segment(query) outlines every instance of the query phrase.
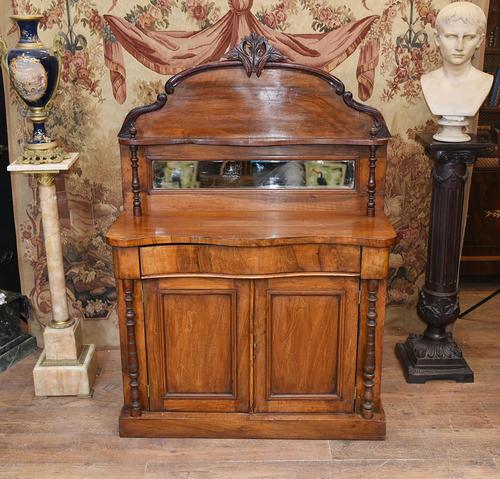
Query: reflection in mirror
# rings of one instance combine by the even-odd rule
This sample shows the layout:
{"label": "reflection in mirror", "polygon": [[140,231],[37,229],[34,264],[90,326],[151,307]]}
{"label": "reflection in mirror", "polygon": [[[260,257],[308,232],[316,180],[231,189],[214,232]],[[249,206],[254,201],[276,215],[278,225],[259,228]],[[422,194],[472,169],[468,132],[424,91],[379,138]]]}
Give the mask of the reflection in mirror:
{"label": "reflection in mirror", "polygon": [[154,190],[172,189],[207,188],[323,188],[336,189],[355,189],[355,160],[337,160],[333,161],[325,160],[295,161],[267,160],[241,161],[180,161],[152,160],[152,186]]}

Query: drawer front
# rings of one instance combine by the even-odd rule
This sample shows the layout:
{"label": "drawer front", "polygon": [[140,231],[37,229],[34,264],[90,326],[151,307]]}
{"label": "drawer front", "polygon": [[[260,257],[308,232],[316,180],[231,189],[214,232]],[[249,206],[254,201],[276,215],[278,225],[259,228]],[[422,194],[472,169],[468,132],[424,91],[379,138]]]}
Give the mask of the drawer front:
{"label": "drawer front", "polygon": [[181,274],[258,275],[282,274],[287,273],[320,272],[360,273],[360,250],[359,246],[320,244],[271,246],[263,247],[233,247],[198,245],[171,245],[144,247],[140,248],[141,273],[142,277],[156,277],[164,275]]}

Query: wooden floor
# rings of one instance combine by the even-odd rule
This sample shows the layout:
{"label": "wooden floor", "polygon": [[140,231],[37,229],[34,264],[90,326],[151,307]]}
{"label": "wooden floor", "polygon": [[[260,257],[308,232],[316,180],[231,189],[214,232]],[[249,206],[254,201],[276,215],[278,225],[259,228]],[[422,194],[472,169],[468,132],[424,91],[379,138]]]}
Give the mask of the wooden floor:
{"label": "wooden floor", "polygon": [[[476,376],[475,384],[457,384],[450,382],[436,382],[423,385],[406,385],[393,352],[395,342],[405,338],[401,331],[387,331],[384,367],[383,399],[387,416],[387,440],[383,442],[258,440],[122,439],[117,436],[117,419],[121,404],[121,384],[118,351],[101,351],[99,357],[102,373],[98,379],[94,399],[55,398],[34,400],[31,372],[37,355],[30,357],[0,375],[0,478],[26,479],[64,478],[131,479],[135,478],[196,479],[344,479],[372,478],[389,479],[473,479],[500,478],[500,295],[477,310],[456,325],[455,336]],[[468,287],[462,294],[462,309],[479,300],[498,285]]]}

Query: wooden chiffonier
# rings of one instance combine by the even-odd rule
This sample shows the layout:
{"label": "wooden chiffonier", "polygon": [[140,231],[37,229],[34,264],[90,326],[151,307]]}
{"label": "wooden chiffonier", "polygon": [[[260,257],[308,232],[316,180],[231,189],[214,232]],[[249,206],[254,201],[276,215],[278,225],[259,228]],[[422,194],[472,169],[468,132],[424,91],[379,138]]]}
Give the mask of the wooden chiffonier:
{"label": "wooden chiffonier", "polygon": [[227,54],[225,60],[193,68],[171,78],[154,104],[134,109],[126,117],[120,137],[125,210],[107,233],[107,242],[112,246],[117,287],[125,403],[120,416],[121,436],[170,437],[309,438],[382,439],[385,435],[384,413],[380,400],[382,346],[389,249],[396,235],[382,211],[387,142],[390,135],[380,112],[354,101],[338,79],[322,71],[289,62],[263,38],[253,33]]}

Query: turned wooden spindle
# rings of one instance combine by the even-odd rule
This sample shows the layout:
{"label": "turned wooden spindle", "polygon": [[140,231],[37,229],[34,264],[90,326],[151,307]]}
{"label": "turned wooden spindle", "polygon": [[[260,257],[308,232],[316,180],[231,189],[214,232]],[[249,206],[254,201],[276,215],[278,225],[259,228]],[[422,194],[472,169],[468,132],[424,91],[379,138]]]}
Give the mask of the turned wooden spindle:
{"label": "turned wooden spindle", "polygon": [[127,344],[128,373],[130,380],[130,398],[131,408],[130,415],[134,417],[141,416],[142,410],[140,400],[138,375],[139,376],[137,353],[135,330],[136,321],[135,320],[135,313],[133,303],[134,297],[133,288],[135,283],[131,280],[124,280],[124,292],[126,307]]}
{"label": "turned wooden spindle", "polygon": [[367,216],[371,217],[375,217],[375,209],[376,179],[376,164],[377,160],[376,155],[376,148],[375,144],[370,146],[369,165],[369,174],[367,192],[368,192],[367,211]]}
{"label": "turned wooden spindle", "polygon": [[[134,216],[142,216],[142,209],[140,193],[141,189],[138,171],[138,166],[137,145],[131,144],[129,146],[131,163],[132,175],[132,180],[131,184],[133,196],[133,212]],[[135,140],[137,130],[133,124],[129,129],[130,139]]]}
{"label": "turned wooden spindle", "polygon": [[364,392],[362,408],[362,416],[367,419],[373,418],[373,407],[375,376],[375,336],[377,313],[376,308],[378,285],[378,280],[368,280],[368,301],[367,324],[367,336],[365,356],[365,361],[363,371],[363,378]]}

